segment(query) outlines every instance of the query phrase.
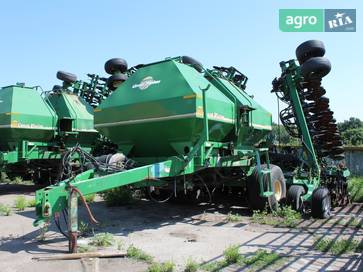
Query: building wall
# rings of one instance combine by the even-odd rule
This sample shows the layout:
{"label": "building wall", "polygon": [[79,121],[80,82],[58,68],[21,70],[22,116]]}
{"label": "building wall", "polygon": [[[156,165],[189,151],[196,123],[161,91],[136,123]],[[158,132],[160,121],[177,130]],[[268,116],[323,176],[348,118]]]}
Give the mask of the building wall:
{"label": "building wall", "polygon": [[358,175],[363,176],[363,147],[346,147],[345,150],[346,164],[350,171],[351,171],[352,175]]}

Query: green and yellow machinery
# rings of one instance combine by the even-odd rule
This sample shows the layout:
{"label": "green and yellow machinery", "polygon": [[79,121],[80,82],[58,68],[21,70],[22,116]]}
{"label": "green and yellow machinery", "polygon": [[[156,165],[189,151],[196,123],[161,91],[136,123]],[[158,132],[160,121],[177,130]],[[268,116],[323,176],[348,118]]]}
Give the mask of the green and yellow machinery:
{"label": "green and yellow machinery", "polygon": [[63,81],[63,86],[56,86],[51,92],[44,92],[38,87],[27,87],[23,84],[18,84],[1,88],[0,93],[0,169],[5,170],[10,177],[20,176],[25,179],[32,179],[37,182],[50,183],[58,178],[61,157],[64,151],[73,146],[80,143],[89,152],[99,134],[94,128],[93,117],[93,109],[78,93],[81,85],[88,90],[85,82],[77,81],[75,75],[64,72],[58,72],[57,77]]}
{"label": "green and yellow machinery", "polygon": [[[274,91],[291,105],[293,124],[302,140],[303,150],[300,159],[305,163],[285,180],[282,170],[276,165],[270,164],[268,153],[264,140],[271,130],[272,122],[271,114],[256,102],[246,91],[247,77],[233,67],[221,67],[215,66],[211,69],[204,68],[201,63],[187,56],[182,56],[128,68],[125,59],[112,59],[105,63],[105,71],[111,75],[106,83],[113,92],[95,109],[95,128],[118,146],[118,153],[99,157],[94,157],[77,146],[65,154],[63,160],[63,173],[66,179],[36,192],[36,226],[49,223],[53,217],[59,227],[59,214],[68,211],[68,238],[71,253],[77,250],[78,217],[78,197],[84,200],[83,196],[122,186],[133,188],[145,188],[150,199],[163,203],[173,198],[196,202],[211,202],[215,194],[231,187],[248,200],[249,207],[254,210],[267,208],[276,209],[281,202],[288,200],[290,204],[298,210],[311,208],[315,217],[327,217],[330,211],[330,192],[321,186],[322,180],[328,177],[322,175],[321,157],[317,156],[312,131],[308,125],[307,118],[300,96],[300,84],[314,74],[321,77],[314,65],[305,69],[306,74],[302,75],[303,63],[300,67],[295,60],[281,63],[283,71],[281,77],[274,82]],[[81,158],[81,171],[76,172],[70,171],[73,155]],[[329,178],[335,178],[340,175],[344,181],[343,169],[335,167]]]}

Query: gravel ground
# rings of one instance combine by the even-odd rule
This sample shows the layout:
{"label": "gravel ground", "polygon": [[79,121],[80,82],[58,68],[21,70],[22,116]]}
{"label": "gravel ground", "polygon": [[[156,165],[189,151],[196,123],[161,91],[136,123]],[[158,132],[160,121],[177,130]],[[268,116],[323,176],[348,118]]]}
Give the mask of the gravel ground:
{"label": "gravel ground", "polygon": [[[362,254],[356,253],[337,257],[327,253],[322,253],[312,249],[313,242],[316,237],[325,237],[334,238],[341,237],[362,240],[363,230],[349,227],[342,226],[339,222],[353,216],[359,220],[363,220],[363,207],[359,204],[354,204],[341,210],[337,209],[331,220],[304,220],[294,229],[274,227],[252,223],[250,215],[246,208],[238,206],[234,203],[198,206],[168,203],[158,204],[143,200],[127,206],[107,208],[101,198],[97,198],[95,202],[91,204],[92,211],[101,224],[93,228],[94,232],[110,232],[122,242],[122,248],[126,249],[129,245],[133,245],[154,256],[157,261],[173,261],[177,266],[177,271],[182,271],[187,259],[191,258],[202,263],[207,263],[221,258],[225,248],[232,244],[238,244],[240,248],[240,253],[246,255],[253,254],[258,248],[276,252],[284,256],[283,261],[276,266],[259,267],[258,271],[363,271],[363,265]],[[68,248],[67,240],[61,235],[55,231],[54,224],[51,225],[44,241],[38,241],[39,230],[31,225],[35,217],[34,208],[28,208],[24,211],[19,212],[14,209],[10,216],[0,216],[0,272],[21,271],[54,272],[63,271],[117,271],[143,271],[147,270],[147,264],[124,258],[94,259],[86,259],[70,261],[36,261],[31,258],[52,254],[66,253]],[[26,188],[13,188],[5,190],[0,184],[0,203],[13,206],[15,198],[19,195],[23,195],[28,199],[32,199],[35,195]],[[233,223],[227,222],[226,215],[231,211],[242,215],[241,221]],[[223,271],[248,271],[251,267],[229,266]],[[81,220],[88,222],[87,217],[83,208],[81,208]],[[79,243],[85,243],[90,238],[80,238]]]}

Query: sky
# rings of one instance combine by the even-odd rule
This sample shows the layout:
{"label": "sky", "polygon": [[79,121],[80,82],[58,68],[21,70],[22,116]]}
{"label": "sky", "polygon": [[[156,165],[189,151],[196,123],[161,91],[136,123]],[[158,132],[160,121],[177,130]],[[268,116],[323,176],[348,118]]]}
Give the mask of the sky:
{"label": "sky", "polygon": [[[86,73],[96,73],[104,76],[104,62],[110,58],[119,57],[126,59],[129,66],[156,61],[172,56],[188,55],[202,62],[204,67],[219,66],[234,66],[250,78],[246,89],[262,105],[273,113],[273,119],[277,122],[277,104],[275,95],[270,93],[273,78],[280,75],[279,61],[295,58],[295,49],[300,43],[310,39],[321,39],[325,44],[327,58],[332,62],[332,72],[322,80],[337,120],[342,121],[354,116],[363,119],[363,0],[329,1],[307,0],[303,1],[283,0],[248,1],[236,0],[185,0],[181,1],[143,0],[135,1],[109,0],[100,1],[82,0],[32,0],[6,0],[0,2],[0,86],[5,86],[24,81],[28,86],[40,85],[45,90],[51,89],[53,85],[61,83],[55,77],[57,70],[64,70],[76,74],[79,79],[86,79]],[[357,9],[357,32],[347,33],[296,33],[280,32],[278,24],[278,11],[282,8],[350,8]]]}

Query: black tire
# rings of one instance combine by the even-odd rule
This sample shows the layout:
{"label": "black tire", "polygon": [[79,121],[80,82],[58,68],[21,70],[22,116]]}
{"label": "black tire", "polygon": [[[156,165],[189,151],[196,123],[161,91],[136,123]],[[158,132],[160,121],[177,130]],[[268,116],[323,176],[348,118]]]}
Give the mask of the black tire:
{"label": "black tire", "polygon": [[292,185],[287,192],[286,200],[287,204],[291,206],[293,210],[300,211],[302,207],[302,205],[301,196],[305,194],[305,190],[303,186],[297,185]]}
{"label": "black tire", "polygon": [[127,80],[127,76],[123,74],[117,74],[110,76],[107,80],[107,86],[110,90],[114,90],[122,83]]}
{"label": "black tire", "polygon": [[54,85],[52,89],[53,92],[61,91],[63,88],[62,86],[58,85]]}
{"label": "black tire", "polygon": [[77,76],[71,73],[63,71],[58,71],[56,75],[56,76],[58,79],[63,81],[67,83],[75,83],[73,82],[77,81]]}
{"label": "black tire", "polygon": [[[254,171],[247,179],[248,201],[250,209],[255,210],[264,210],[268,203],[271,209],[276,209],[280,201],[286,197],[286,184],[284,176],[282,171],[280,167],[276,166],[277,165],[270,164],[271,173],[272,187],[274,193],[276,188],[277,184],[281,190],[281,193],[278,200],[276,197],[277,193],[269,197],[262,197],[259,195],[260,191],[258,179],[257,167]],[[268,185],[268,175],[264,174],[262,178],[266,189]],[[267,169],[267,165],[261,165],[261,170]]]}
{"label": "black tire", "polygon": [[316,40],[309,40],[299,45],[296,49],[296,57],[300,64],[304,63],[307,60],[313,57],[320,57],[324,56],[325,52],[325,47],[322,41]]}
{"label": "black tire", "polygon": [[331,207],[331,200],[329,191],[327,188],[319,187],[313,191],[312,198],[312,202],[311,211],[312,215],[314,218],[325,219],[329,217],[330,217]]}
{"label": "black tire", "polygon": [[106,73],[111,74],[111,75],[116,72],[119,72],[123,73],[127,71],[128,65],[126,61],[126,60],[119,58],[112,58],[106,62],[104,66]]}
{"label": "black tire", "polygon": [[182,63],[191,65],[194,68],[199,72],[202,72],[203,70],[203,65],[198,61],[188,56],[182,56],[181,59]]}
{"label": "black tire", "polygon": [[331,68],[331,64],[329,60],[323,57],[313,57],[315,58],[311,58],[305,62],[300,66],[301,68],[301,74],[305,77],[303,78],[308,79],[312,77],[316,77],[321,78],[325,76],[330,72]]}

